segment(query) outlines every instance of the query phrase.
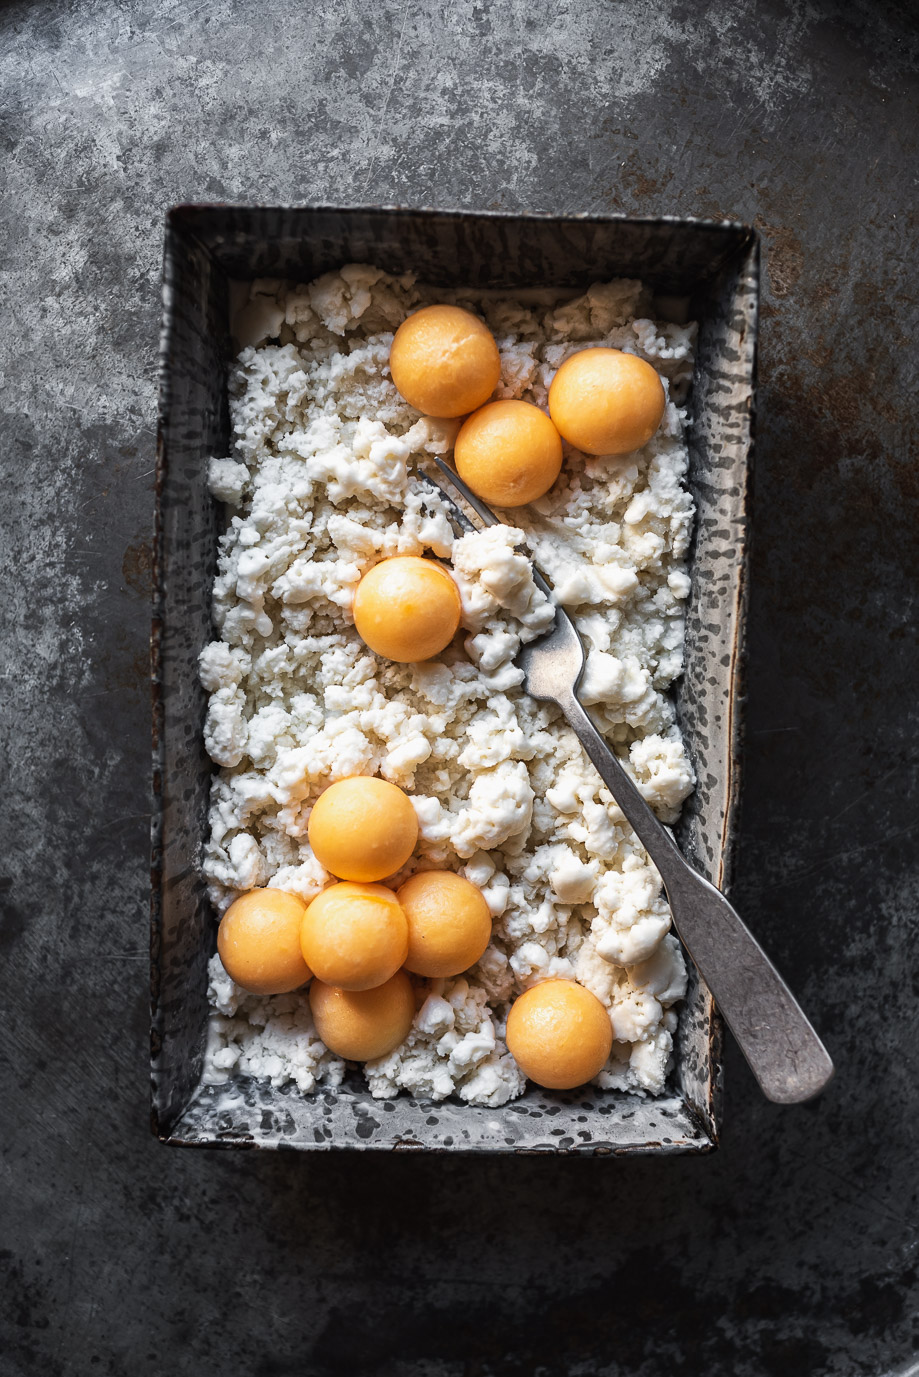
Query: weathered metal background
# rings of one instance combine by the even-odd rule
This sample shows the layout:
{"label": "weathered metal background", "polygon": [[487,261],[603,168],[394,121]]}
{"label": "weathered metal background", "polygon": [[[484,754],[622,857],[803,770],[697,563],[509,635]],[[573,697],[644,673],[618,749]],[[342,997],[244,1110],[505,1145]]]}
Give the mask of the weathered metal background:
{"label": "weathered metal background", "polygon": [[[0,1370],[15,1377],[206,1375],[444,1377],[903,1377],[915,1363],[916,1256],[917,732],[915,605],[919,548],[915,341],[918,337],[914,169],[919,161],[919,33],[906,0],[580,0],[580,4],[414,0],[294,5],[277,0],[83,0],[78,6],[15,0],[0,7],[3,163],[0,368],[2,646],[0,736],[4,1046],[0,1067],[4,1177]],[[168,1152],[148,1133],[149,603],[163,210],[172,203],[199,201],[366,202],[725,218],[758,225],[764,253],[742,824],[733,880],[737,904],[825,1035],[839,1072],[826,1097],[792,1111],[765,1104],[728,1039],[721,1149],[705,1157],[608,1161],[510,1156]]]}

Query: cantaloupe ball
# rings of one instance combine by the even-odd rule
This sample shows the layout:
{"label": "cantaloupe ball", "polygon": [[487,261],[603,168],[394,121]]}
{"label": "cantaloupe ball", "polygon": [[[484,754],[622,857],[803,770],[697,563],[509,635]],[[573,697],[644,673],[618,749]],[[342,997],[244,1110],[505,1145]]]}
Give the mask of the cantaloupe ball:
{"label": "cantaloupe ball", "polygon": [[465,421],[456,438],[454,452],[457,471],[470,488],[487,503],[503,507],[516,507],[535,501],[549,490],[558,476],[562,462],[562,444],[556,425],[537,407],[519,400],[500,400],[484,406]]}
{"label": "cantaloupe ball", "polygon": [[484,404],[492,394],[500,378],[500,357],[494,338],[482,321],[466,310],[453,305],[433,305],[421,309],[407,318],[395,333],[390,355],[390,368],[393,381],[400,394],[416,409],[433,417],[450,418],[465,415]]}
{"label": "cantaloupe ball", "polygon": [[385,1055],[405,1039],[411,1027],[416,1009],[415,995],[412,983],[404,971],[399,971],[387,981],[373,989],[351,992],[315,979],[310,990],[310,1007],[318,1034],[329,1050],[347,1060],[364,1061]]}
{"label": "cantaloupe ball", "polygon": [[323,981],[350,991],[364,991],[380,985],[391,978],[404,963],[408,948],[408,931],[405,916],[393,891],[381,885],[344,882],[330,886],[313,899],[303,916],[300,931],[300,942],[303,958],[314,973]]}
{"label": "cantaloupe ball", "polygon": [[396,556],[382,561],[369,570],[360,581],[353,600],[352,610],[357,631],[366,644],[379,655],[400,663],[424,661],[439,653],[450,643],[459,626],[461,603],[456,583],[446,569],[433,560],[415,556]]}
{"label": "cantaloupe ball", "polygon": [[467,879],[451,871],[433,870],[415,873],[397,890],[397,897],[407,919],[409,944],[405,965],[407,970],[426,977],[444,977],[458,974],[472,966],[483,955],[491,935],[491,915],[481,891]]}
{"label": "cantaloupe ball", "polygon": [[595,348],[578,351],[561,365],[550,386],[548,399],[551,417],[564,439],[585,453],[596,455],[619,455],[632,452],[647,443],[659,427],[665,407],[665,392],[659,376],[650,363],[636,356],[611,348]]}
{"label": "cantaloupe ball", "polygon": [[612,1029],[608,1012],[597,998],[580,984],[555,979],[543,982],[524,992],[513,1004],[507,1022],[507,1046],[523,1073],[537,1084],[550,1089],[570,1089],[586,1083],[598,1074],[610,1056]]}
{"label": "cantaloupe ball", "polygon": [[312,808],[308,824],[308,841],[319,863],[340,879],[370,883],[385,878],[401,868],[411,855],[418,838],[417,816],[409,798],[398,786],[376,777],[354,776],[337,781],[325,790]]}
{"label": "cantaloupe ball", "polygon": [[300,939],[301,924],[307,905],[299,896],[278,889],[260,888],[241,895],[225,912],[219,925],[217,942],[220,958],[230,978],[247,991],[261,995],[284,993],[297,989],[311,978],[312,973],[302,954]]}

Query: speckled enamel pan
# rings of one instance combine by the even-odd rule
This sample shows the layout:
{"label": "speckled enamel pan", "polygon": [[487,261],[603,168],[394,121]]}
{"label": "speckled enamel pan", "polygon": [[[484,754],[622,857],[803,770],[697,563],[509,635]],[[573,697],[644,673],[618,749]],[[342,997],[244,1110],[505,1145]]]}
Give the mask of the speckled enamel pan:
{"label": "speckled enamel pan", "polygon": [[[565,217],[385,208],[177,206],[167,214],[161,353],[152,657],[153,717],[152,931],[152,1126],[163,1142],[185,1145],[311,1149],[407,1149],[442,1151],[610,1154],[704,1152],[717,1146],[720,1110],[720,1027],[708,990],[693,972],[682,1007],[669,1092],[656,1099],[594,1090],[554,1094],[531,1086],[523,1097],[499,1109],[415,1100],[374,1101],[358,1075],[312,1096],[243,1078],[218,1087],[200,1085],[206,1026],[206,966],[215,946],[215,922],[197,866],[205,827],[211,766],[201,743],[206,698],[196,678],[197,651],[211,638],[209,595],[215,564],[219,513],[206,484],[207,458],[228,453],[228,283],[263,276],[305,280],[348,262],[369,262],[396,273],[411,270],[428,283],[513,288],[553,285],[578,289],[615,276],[639,277],[663,297],[689,297],[688,312],[701,323],[691,407],[691,484],[697,505],[684,675],[678,691],[678,716],[699,781],[678,829],[681,844],[694,863],[721,887],[728,886],[739,801],[743,650],[758,287],[758,240],[744,225],[669,218]],[[680,308],[661,302],[660,316]]]}

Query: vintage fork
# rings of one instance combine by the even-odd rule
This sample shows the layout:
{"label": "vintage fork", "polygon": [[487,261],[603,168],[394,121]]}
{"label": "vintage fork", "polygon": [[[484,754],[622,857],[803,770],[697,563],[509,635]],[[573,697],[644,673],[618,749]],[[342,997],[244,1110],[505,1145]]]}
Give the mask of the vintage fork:
{"label": "vintage fork", "polygon": [[[821,1041],[781,976],[723,894],[690,865],[678,848],[670,830],[660,822],[595,726],[576,694],[585,663],[583,644],[573,621],[556,601],[544,576],[534,567],[534,581],[555,605],[555,624],[545,635],[521,648],[516,661],[524,672],[526,689],[533,697],[557,704],[659,873],[665,889],[677,932],[710,990],[766,1097],[777,1103],[801,1103],[818,1094],[832,1078],[835,1067]],[[461,525],[468,530],[482,529],[457,503],[454,490],[483,526],[498,524],[498,518],[441,458],[435,460],[445,482],[419,474],[446,499]]]}

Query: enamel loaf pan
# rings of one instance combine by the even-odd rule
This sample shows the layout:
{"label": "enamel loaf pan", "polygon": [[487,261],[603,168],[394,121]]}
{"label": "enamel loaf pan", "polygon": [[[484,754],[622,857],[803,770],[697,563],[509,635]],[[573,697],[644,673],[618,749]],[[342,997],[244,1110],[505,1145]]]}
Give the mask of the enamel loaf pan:
{"label": "enamel loaf pan", "polygon": [[549,1093],[535,1087],[500,1110],[410,1099],[375,1102],[358,1078],[312,1096],[245,1079],[216,1087],[200,1085],[206,1023],[206,965],[215,945],[215,923],[198,870],[211,770],[201,742],[205,700],[196,678],[196,655],[210,637],[209,600],[220,515],[206,485],[207,458],[228,452],[229,283],[264,276],[304,280],[348,262],[369,262],[396,273],[412,270],[428,283],[510,288],[563,285],[575,290],[614,276],[640,277],[663,297],[684,297],[701,330],[692,395],[691,482],[697,505],[685,669],[678,696],[679,719],[699,781],[679,827],[680,843],[697,866],[720,886],[727,886],[737,822],[746,564],[758,287],[758,245],[754,231],[742,225],[666,218],[562,217],[379,208],[186,206],[174,207],[167,216],[161,358],[153,631],[152,1084],[154,1133],[171,1144],[305,1149],[387,1149],[604,1154],[703,1152],[717,1146],[720,1108],[720,1030],[709,993],[693,972],[682,1008],[670,1092],[657,1099],[598,1092]]}

